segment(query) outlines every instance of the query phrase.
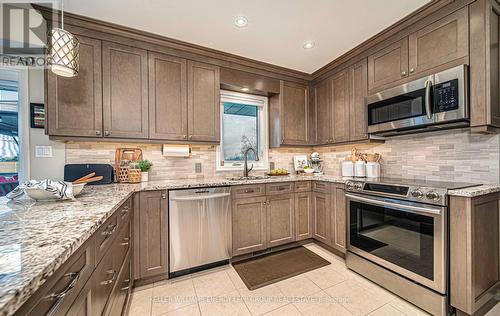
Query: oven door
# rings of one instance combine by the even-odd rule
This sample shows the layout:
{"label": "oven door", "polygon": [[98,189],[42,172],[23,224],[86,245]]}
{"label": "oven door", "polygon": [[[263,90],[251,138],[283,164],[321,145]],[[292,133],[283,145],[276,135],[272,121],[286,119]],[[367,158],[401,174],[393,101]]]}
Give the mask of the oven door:
{"label": "oven door", "polygon": [[447,259],[447,208],[419,203],[349,193],[347,197],[349,230],[348,235],[348,250],[414,281],[445,295],[447,288],[447,277],[446,273]]}

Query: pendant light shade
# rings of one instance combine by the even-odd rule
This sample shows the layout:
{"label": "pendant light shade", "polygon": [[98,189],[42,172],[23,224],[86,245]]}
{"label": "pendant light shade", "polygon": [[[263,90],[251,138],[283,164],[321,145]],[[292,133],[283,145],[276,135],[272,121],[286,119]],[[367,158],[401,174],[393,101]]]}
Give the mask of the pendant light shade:
{"label": "pendant light shade", "polygon": [[77,75],[79,71],[79,41],[74,35],[64,29],[64,17],[61,3],[61,28],[54,28],[48,33],[49,40],[48,63],[50,65],[51,71],[57,75],[65,77],[73,77]]}

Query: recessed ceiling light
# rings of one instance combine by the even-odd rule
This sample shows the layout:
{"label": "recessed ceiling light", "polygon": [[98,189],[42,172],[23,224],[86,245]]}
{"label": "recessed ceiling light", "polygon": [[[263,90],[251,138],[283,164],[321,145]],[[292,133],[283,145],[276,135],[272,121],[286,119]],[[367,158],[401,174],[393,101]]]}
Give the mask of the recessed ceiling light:
{"label": "recessed ceiling light", "polygon": [[249,88],[243,87],[245,88],[241,88],[241,91],[245,91],[243,92],[249,91]]}
{"label": "recessed ceiling light", "polygon": [[244,16],[236,16],[234,20],[234,24],[238,27],[242,28],[247,26],[248,22],[248,19]]}
{"label": "recessed ceiling light", "polygon": [[314,42],[312,41],[307,41],[303,43],[303,48],[306,49],[310,49],[314,47]]}

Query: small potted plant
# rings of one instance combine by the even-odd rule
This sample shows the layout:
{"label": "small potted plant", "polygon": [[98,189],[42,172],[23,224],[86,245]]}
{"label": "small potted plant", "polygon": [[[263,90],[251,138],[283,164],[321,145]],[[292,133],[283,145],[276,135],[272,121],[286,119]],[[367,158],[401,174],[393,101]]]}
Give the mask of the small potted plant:
{"label": "small potted plant", "polygon": [[144,182],[148,182],[149,175],[149,171],[153,165],[151,161],[147,160],[142,160],[139,162],[139,166],[141,170],[141,181]]}

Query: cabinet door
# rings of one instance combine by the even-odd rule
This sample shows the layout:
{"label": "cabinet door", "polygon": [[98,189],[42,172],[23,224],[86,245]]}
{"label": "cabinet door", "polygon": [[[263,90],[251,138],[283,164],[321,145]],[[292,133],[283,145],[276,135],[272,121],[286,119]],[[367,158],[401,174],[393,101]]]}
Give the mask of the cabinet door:
{"label": "cabinet door", "polygon": [[148,51],[115,43],[103,42],[103,92],[104,136],[118,138],[148,138],[148,83],[147,52]]}
{"label": "cabinet door", "polygon": [[140,249],[140,276],[141,278],[168,273],[168,220],[166,192],[161,191],[140,192],[139,230],[138,234]]}
{"label": "cabinet door", "polygon": [[336,184],[333,189],[332,214],[331,218],[332,218],[331,230],[332,232],[332,245],[337,249],[342,252],[346,253],[346,244],[347,224],[346,217],[347,219],[346,208],[346,201],[344,192],[343,185]]}
{"label": "cabinet door", "polygon": [[295,228],[295,223],[294,194],[285,194],[283,195],[278,195],[268,196],[267,201],[267,243],[268,247],[272,247],[292,242],[295,240],[295,236],[294,232]]}
{"label": "cabinet door", "polygon": [[314,88],[315,97],[316,117],[316,144],[328,144],[331,140],[331,131],[330,127],[331,119],[331,80],[324,80],[316,85]]}
{"label": "cabinet door", "polygon": [[281,144],[292,145],[307,145],[309,141],[308,128],[308,115],[309,111],[308,104],[308,87],[302,85],[281,81],[281,99],[280,109],[281,117]]}
{"label": "cabinet door", "polygon": [[312,199],[311,192],[304,192],[300,193],[295,193],[295,232],[296,240],[301,240],[305,239],[312,238]]}
{"label": "cabinet door", "polygon": [[312,192],[313,202],[313,238],[326,244],[331,244],[330,233],[330,205],[331,207],[330,198],[330,194],[326,193]]}
{"label": "cabinet door", "polygon": [[91,280],[92,284],[91,297],[91,303],[92,315],[102,315],[102,314],[107,303],[114,285],[118,272],[113,267],[113,256],[111,254],[104,256],[104,257],[94,272]]}
{"label": "cabinet door", "polygon": [[219,67],[198,62],[188,61],[188,135],[189,140],[196,141],[219,142],[220,138],[220,74]]}
{"label": "cabinet door", "polygon": [[368,57],[368,86],[369,90],[373,90],[397,81],[408,76],[408,38],[405,38],[392,44]]}
{"label": "cabinet door", "polygon": [[131,280],[130,269],[130,256],[128,256],[124,263],[121,271],[116,282],[116,285],[111,295],[107,310],[107,316],[121,316],[126,306],[126,303],[131,290],[131,285],[130,278]]}
{"label": "cabinet door", "polygon": [[187,126],[187,93],[186,60],[181,58],[161,54],[157,53],[149,52],[149,136],[151,139],[170,140],[187,140],[188,129]]}
{"label": "cabinet door", "polygon": [[349,94],[349,70],[347,69],[333,76],[332,81],[332,114],[331,133],[334,143],[346,142],[349,141],[349,107],[350,103]]}
{"label": "cabinet door", "polygon": [[267,219],[266,212],[266,197],[261,197],[232,200],[232,221],[233,243],[233,256],[249,253],[267,248],[266,237],[266,223]]}
{"label": "cabinet door", "polygon": [[48,134],[58,136],[71,136],[102,137],[102,121],[101,50],[101,41],[83,36],[76,35],[80,43],[80,72],[76,77],[68,78],[58,76],[50,71],[46,71]]}
{"label": "cabinet door", "polygon": [[350,70],[351,77],[350,78],[350,85],[351,89],[350,94],[351,97],[350,102],[350,127],[349,140],[352,141],[364,140],[368,138],[367,129],[367,109],[366,100],[368,83],[367,82],[367,61],[365,58],[364,60],[354,65]]}
{"label": "cabinet door", "polygon": [[[423,72],[431,69],[465,57],[468,55],[469,26],[468,7],[465,7],[445,17],[440,20],[425,27],[414,33],[410,34],[409,39],[409,70],[410,74]],[[465,63],[461,61],[457,63]]]}

